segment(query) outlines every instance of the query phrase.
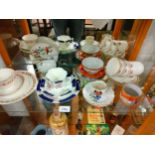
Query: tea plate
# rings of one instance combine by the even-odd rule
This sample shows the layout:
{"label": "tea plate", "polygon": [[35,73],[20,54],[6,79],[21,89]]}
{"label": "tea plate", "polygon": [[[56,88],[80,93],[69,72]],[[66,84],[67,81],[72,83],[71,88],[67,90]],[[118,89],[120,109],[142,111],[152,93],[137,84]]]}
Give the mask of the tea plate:
{"label": "tea plate", "polygon": [[16,91],[11,94],[10,94],[6,96],[1,96],[0,99],[0,104],[3,105],[8,104],[12,104],[18,102],[22,100],[31,94],[36,88],[37,84],[37,80],[35,76],[28,72],[24,71],[16,71],[16,75],[18,76],[22,76],[24,79],[23,85]]}

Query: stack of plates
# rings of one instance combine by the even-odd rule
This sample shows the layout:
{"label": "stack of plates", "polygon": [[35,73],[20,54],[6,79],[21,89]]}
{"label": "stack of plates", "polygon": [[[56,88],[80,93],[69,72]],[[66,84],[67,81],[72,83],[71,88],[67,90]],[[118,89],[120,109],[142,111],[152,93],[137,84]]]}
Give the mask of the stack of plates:
{"label": "stack of plates", "polygon": [[[7,68],[0,70],[1,73],[4,72],[3,75],[4,76],[0,75],[0,79],[3,79],[4,83],[2,81],[2,83],[0,87],[0,104],[2,105],[6,105],[14,103],[16,103],[22,100],[28,96],[36,89],[37,81],[36,77],[31,74],[31,73],[24,71],[14,71],[10,69],[5,69]],[[4,79],[6,78],[7,80],[7,76],[9,80],[10,79],[12,78],[12,80],[11,80],[6,83]],[[12,77],[11,72],[12,71],[14,75]]]}
{"label": "stack of plates", "polygon": [[43,79],[39,80],[38,87],[37,85],[37,90],[39,97],[43,98],[42,99],[52,103],[64,103],[68,102],[79,93],[80,89],[80,83],[78,79],[75,78],[77,77],[71,76],[69,78],[68,76],[64,83],[62,87],[58,88],[57,88],[47,79]]}

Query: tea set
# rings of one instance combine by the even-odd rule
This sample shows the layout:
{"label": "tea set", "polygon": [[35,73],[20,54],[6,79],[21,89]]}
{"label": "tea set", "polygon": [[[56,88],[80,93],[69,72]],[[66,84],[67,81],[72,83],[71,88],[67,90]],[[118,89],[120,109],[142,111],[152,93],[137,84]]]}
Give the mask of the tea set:
{"label": "tea set", "polygon": [[37,63],[41,61],[41,60],[50,59],[57,61],[58,59],[58,55],[59,53],[57,49],[58,49],[58,48],[54,41],[51,39],[47,37],[42,37],[44,36],[38,37],[37,35],[33,34],[27,34],[22,37],[22,41],[20,41],[20,46],[19,46],[22,52],[29,54],[30,59],[33,63]]}
{"label": "tea set", "polygon": [[138,76],[144,72],[144,66],[141,62],[135,61],[129,61],[121,59],[114,57],[112,58],[108,61],[108,62],[106,66],[106,73],[109,77],[109,78],[113,79],[113,80],[118,82],[121,83],[136,82],[138,80]]}
{"label": "tea set", "polygon": [[48,101],[51,103],[55,103],[55,104],[68,102],[69,101],[79,93],[80,89],[80,83],[78,79],[73,75],[69,76],[67,76],[67,71],[62,68],[58,67],[57,67],[49,70],[46,75],[45,78],[40,79],[38,83],[37,90],[39,97],[43,99],[44,100]]}
{"label": "tea set", "polygon": [[108,34],[106,34],[102,36],[102,38],[100,46],[101,50],[103,53],[105,55],[109,57],[114,57],[123,58],[125,57],[125,53],[128,48],[128,44],[127,41],[121,40],[114,40],[112,36]]}
{"label": "tea set", "polygon": [[93,106],[100,107],[104,107],[112,104],[113,103],[114,95],[115,97],[114,92],[112,88],[107,86],[107,85],[104,81],[100,80],[95,80],[97,81],[90,82],[84,86],[83,91],[82,89],[83,96],[86,101]]}
{"label": "tea set", "polygon": [[61,35],[57,37],[56,45],[58,46],[58,51],[59,49],[60,54],[66,54],[74,52],[76,52],[77,48],[79,47],[78,43],[74,42],[74,39],[67,35]]}
{"label": "tea set", "polygon": [[[144,66],[141,62],[135,61],[129,61],[119,58],[123,58],[128,47],[127,42],[122,40],[114,40],[112,36],[108,34],[103,35],[101,43],[96,41],[93,36],[87,36],[86,39],[80,42],[81,50],[77,52],[78,44],[71,37],[66,35],[62,35],[57,37],[57,41],[53,41],[52,39],[43,36],[39,37],[34,34],[29,34],[23,36],[20,42],[20,47],[21,51],[29,54],[31,60],[36,64],[38,69],[43,75],[41,79],[37,82],[36,78],[28,72],[22,71],[16,71],[9,69],[5,69],[4,77],[0,76],[0,104],[11,104],[19,101],[26,97],[33,92],[36,87],[38,96],[44,101],[46,101],[50,104],[63,104],[71,101],[74,97],[78,95],[80,91],[80,88],[82,88],[82,93],[85,100],[87,102],[91,105],[97,107],[103,107],[108,106],[112,104],[115,96],[113,88],[104,81],[104,76],[107,75],[108,79],[122,84],[127,83],[133,83],[138,81],[139,77],[144,71]],[[67,71],[62,67],[57,67],[57,63],[59,56],[59,54],[66,55],[70,53],[76,53],[77,58],[80,60],[80,63],[75,70],[75,72],[69,75]],[[103,54],[108,57],[112,57],[107,62],[102,59]],[[122,98],[128,96],[124,91],[121,95]],[[3,70],[0,70],[0,75],[3,74]]]}
{"label": "tea set", "polygon": [[93,36],[87,36],[85,40],[83,40],[80,42],[81,48],[81,50],[79,51],[77,51],[76,56],[79,60],[82,60],[87,57],[92,56],[101,58],[102,56],[102,52],[100,51],[99,42],[95,41]]}

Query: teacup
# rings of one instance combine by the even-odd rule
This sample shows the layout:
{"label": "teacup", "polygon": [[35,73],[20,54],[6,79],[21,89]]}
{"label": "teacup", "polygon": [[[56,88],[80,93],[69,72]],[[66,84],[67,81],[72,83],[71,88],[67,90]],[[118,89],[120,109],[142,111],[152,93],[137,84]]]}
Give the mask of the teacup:
{"label": "teacup", "polygon": [[19,89],[23,82],[23,79],[17,76],[16,75],[15,71],[13,69],[7,68],[2,68],[4,69],[0,69],[0,96],[3,96],[11,94]]}
{"label": "teacup", "polygon": [[93,97],[97,100],[99,100],[104,93],[106,92],[107,88],[107,84],[103,81],[98,80],[93,82],[92,83],[92,90],[90,90]]}
{"label": "teacup", "polygon": [[22,38],[22,39],[29,47],[30,49],[34,44],[35,46],[36,41],[37,43],[38,37],[36,34],[26,34],[28,35],[24,35]]}
{"label": "teacup", "polygon": [[94,36],[86,36],[86,39],[85,40],[87,44],[93,44],[94,40]]}
{"label": "teacup", "polygon": [[58,88],[62,87],[67,77],[67,71],[62,68],[58,67],[54,68],[51,69],[47,72],[46,77],[54,86],[55,87],[57,88],[60,87]]}
{"label": "teacup", "polygon": [[69,46],[71,42],[72,44],[73,39],[69,36],[65,35],[62,35],[57,37],[57,42],[58,40],[60,49],[67,49]]}
{"label": "teacup", "polygon": [[6,88],[10,86],[15,78],[15,71],[13,69],[7,68],[2,68],[4,69],[0,69],[0,88]]}
{"label": "teacup", "polygon": [[94,57],[88,57],[82,60],[82,65],[84,68],[84,70],[90,73],[94,74],[98,72],[103,69],[104,63],[102,60],[102,59]]}
{"label": "teacup", "polygon": [[113,76],[113,75],[124,76],[131,76],[140,75],[144,70],[144,65],[142,63],[138,62],[135,61],[135,62],[123,60],[116,58],[111,58],[108,62],[106,67],[106,71],[108,75]]}
{"label": "teacup", "polygon": [[130,83],[128,84],[126,84],[123,88],[123,89],[120,94],[120,98],[121,98],[123,102],[124,100],[124,103],[131,105],[135,103],[139,100],[143,93],[141,89],[138,85]]}

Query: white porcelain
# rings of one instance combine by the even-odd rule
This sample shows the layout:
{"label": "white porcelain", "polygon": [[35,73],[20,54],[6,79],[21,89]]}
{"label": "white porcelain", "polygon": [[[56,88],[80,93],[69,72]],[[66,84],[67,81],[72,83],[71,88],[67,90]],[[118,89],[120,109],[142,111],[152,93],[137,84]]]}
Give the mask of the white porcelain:
{"label": "white porcelain", "polygon": [[85,85],[82,91],[84,99],[90,104],[97,107],[104,107],[112,104],[113,102],[114,96],[114,92],[111,87],[107,88],[105,92],[104,90],[104,93],[102,93],[100,92],[94,95],[94,92],[92,95],[92,92],[93,88],[92,83],[96,82],[94,80],[93,82],[89,82],[89,83]]}
{"label": "white porcelain", "polygon": [[8,95],[2,96],[0,98],[0,105],[12,104],[18,102],[22,100],[28,96],[36,89],[37,81],[36,77],[30,73],[26,71],[14,71],[16,72],[16,76],[20,76],[21,78],[21,75],[24,79],[24,81],[20,88],[16,91]]}
{"label": "white porcelain", "polygon": [[119,76],[110,76],[110,78],[119,83],[123,83],[121,84],[126,83],[138,83],[139,81],[139,77],[137,76],[129,76],[131,77],[125,76],[127,77]]}
{"label": "white porcelain", "polygon": [[53,82],[62,81],[66,79],[67,75],[67,71],[62,68],[58,67],[57,68],[53,68],[48,71],[46,75],[46,78]]}
{"label": "white porcelain", "polygon": [[30,47],[31,47],[37,42],[38,36],[35,34],[26,34],[28,35],[24,35],[22,38],[23,42],[24,40],[26,44]]}
{"label": "white porcelain", "polygon": [[116,75],[121,76],[136,76],[142,74],[144,70],[144,65],[142,63],[135,61],[128,61],[116,58],[111,58],[108,62],[106,66],[106,73],[110,76]]}
{"label": "white porcelain", "polygon": [[99,80],[95,80],[97,81],[92,82],[92,91],[91,89],[92,93],[92,94],[96,95],[94,93],[98,92],[102,92],[101,96],[102,95],[103,95],[107,88],[107,84],[103,81]]}
{"label": "white porcelain", "polygon": [[104,63],[102,60],[102,59],[95,57],[88,57],[82,60],[82,64],[84,68],[84,70],[85,70],[91,73],[96,73],[100,70],[103,69]]}
{"label": "white porcelain", "polygon": [[57,49],[59,47],[55,44],[57,43],[48,37],[42,36],[41,36],[39,37],[38,38],[37,43],[45,43],[49,45],[49,48],[53,48]]}
{"label": "white porcelain", "polygon": [[54,60],[45,60],[37,64],[37,67],[40,72],[44,73],[44,74],[48,72],[48,70],[49,70],[56,67],[56,61]]}
{"label": "white porcelain", "polygon": [[123,40],[114,40],[111,35],[109,35],[105,36],[107,35],[103,36],[100,46],[103,53],[106,55],[111,57],[112,56],[123,58],[125,55],[125,53],[128,47],[128,42]]}
{"label": "white porcelain", "polygon": [[[71,82],[76,81],[78,80],[73,76],[69,76],[71,77],[67,77],[66,80],[63,81],[63,85],[55,84],[54,82],[51,82],[47,80],[45,80],[45,85],[40,87],[41,90],[39,90],[37,91],[40,97],[40,95],[42,95],[51,100],[51,103],[59,104],[62,100],[65,100],[69,98],[69,100],[71,99],[78,94],[80,90],[78,89],[77,89],[76,85],[71,84],[73,83]],[[59,83],[61,84],[61,82]]]}
{"label": "white porcelain", "polygon": [[57,39],[59,41],[65,42],[72,41],[72,38],[70,36],[66,35],[60,35],[62,36],[58,36]]}
{"label": "white porcelain", "polygon": [[86,44],[82,46],[81,49],[84,53],[91,54],[93,54],[99,52],[100,49],[99,46],[91,44]]}
{"label": "white porcelain", "polygon": [[12,83],[15,77],[15,73],[13,69],[9,68],[4,68],[0,69],[0,88],[5,88],[9,87]]}
{"label": "white porcelain", "polygon": [[[86,40],[82,40],[80,43],[81,47],[87,44],[88,42]],[[96,46],[99,46],[99,42],[94,40],[92,44]]]}
{"label": "white porcelain", "polygon": [[106,73],[110,76],[116,75],[118,72],[120,68],[120,63],[118,58],[111,58],[108,62],[106,66]]}
{"label": "white porcelain", "polygon": [[143,73],[144,71],[144,65],[140,62],[131,62],[132,66],[132,74],[137,75],[139,75]]}
{"label": "white porcelain", "polygon": [[5,86],[6,87],[1,87],[0,85],[0,98],[2,96],[6,96],[11,94],[17,91],[19,90],[17,89],[21,89],[19,88],[23,85],[24,79],[22,76],[16,76],[11,83]]}

